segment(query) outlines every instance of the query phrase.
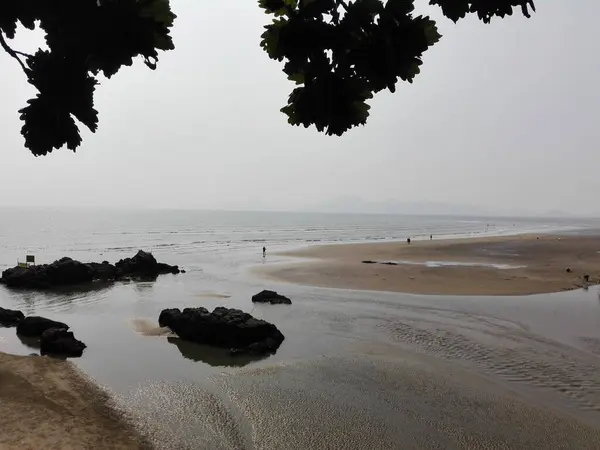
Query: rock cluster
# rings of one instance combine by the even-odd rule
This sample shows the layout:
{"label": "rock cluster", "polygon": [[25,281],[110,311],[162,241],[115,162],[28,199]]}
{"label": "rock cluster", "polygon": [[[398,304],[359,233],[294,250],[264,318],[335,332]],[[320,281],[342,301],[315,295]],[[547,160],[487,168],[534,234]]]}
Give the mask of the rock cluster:
{"label": "rock cluster", "polygon": [[133,278],[146,279],[153,279],[162,274],[176,274],[180,273],[178,266],[171,266],[167,264],[157,262],[152,254],[141,250],[134,257],[123,259],[113,265],[106,261],[99,263],[84,263],[65,257],[50,264],[11,268],[2,272],[0,283],[12,288],[41,289],[49,289],[55,287],[84,284],[96,281],[116,281]]}
{"label": "rock cluster", "polygon": [[65,357],[81,357],[86,346],[84,343],[76,339],[67,324],[42,317],[34,316],[30,316],[26,317],[21,311],[0,308],[0,324],[4,326],[16,326],[16,333],[23,337],[39,340],[40,352],[43,355],[51,355]]}

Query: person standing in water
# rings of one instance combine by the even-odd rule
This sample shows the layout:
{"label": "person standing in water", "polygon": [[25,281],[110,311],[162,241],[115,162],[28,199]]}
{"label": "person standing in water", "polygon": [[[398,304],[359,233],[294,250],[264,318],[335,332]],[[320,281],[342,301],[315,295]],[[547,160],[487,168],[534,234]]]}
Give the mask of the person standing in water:
{"label": "person standing in water", "polygon": [[410,244],[411,243],[411,239],[409,238],[407,238],[407,244]]}
{"label": "person standing in water", "polygon": [[432,234],[430,234],[430,240],[432,240]]}
{"label": "person standing in water", "polygon": [[266,248],[267,247],[263,246],[263,257],[267,256],[266,255]]}

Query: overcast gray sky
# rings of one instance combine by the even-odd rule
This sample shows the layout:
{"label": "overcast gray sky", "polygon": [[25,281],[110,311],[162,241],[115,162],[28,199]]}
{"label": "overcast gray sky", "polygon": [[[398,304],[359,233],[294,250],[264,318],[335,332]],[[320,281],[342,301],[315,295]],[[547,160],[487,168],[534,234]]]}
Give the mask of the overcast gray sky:
{"label": "overcast gray sky", "polygon": [[[293,86],[259,46],[261,30],[269,19],[252,0],[213,1],[171,0],[178,17],[173,32],[177,50],[162,55],[157,71],[150,71],[140,62],[101,84],[95,99],[101,122],[97,134],[84,133],[84,143],[76,154],[65,149],[35,159],[23,146],[17,111],[32,94],[16,61],[0,53],[0,205],[98,205],[227,209],[300,208],[344,195],[358,196],[367,200],[430,201],[467,204],[497,210],[543,211],[556,208],[578,213],[600,212],[597,196],[600,191],[599,59],[598,52],[600,4],[597,0],[537,0],[538,13],[528,20],[519,15],[485,25],[472,18],[455,25],[447,20],[438,22],[444,38],[425,55],[422,71],[413,84],[401,84],[396,93],[382,92],[374,99],[368,124],[338,137],[323,136],[313,128],[290,127],[280,110]],[[34,51],[35,37],[24,34],[13,45],[22,51]]]}

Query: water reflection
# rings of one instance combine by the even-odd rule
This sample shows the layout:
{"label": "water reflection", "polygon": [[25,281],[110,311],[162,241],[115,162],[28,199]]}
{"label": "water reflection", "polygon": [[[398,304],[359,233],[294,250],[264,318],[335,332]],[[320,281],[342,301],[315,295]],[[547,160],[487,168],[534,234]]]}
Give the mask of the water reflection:
{"label": "water reflection", "polygon": [[85,283],[63,286],[59,286],[41,289],[31,288],[16,288],[7,286],[6,289],[8,292],[21,294],[25,297],[29,297],[37,294],[60,295],[60,296],[95,292],[104,290],[109,288],[115,284],[115,282],[109,281],[96,281],[89,283]]}
{"label": "water reflection", "polygon": [[154,285],[153,280],[146,280],[142,281],[136,282],[134,286],[137,293],[141,295],[148,293],[153,289]]}
{"label": "water reflection", "polygon": [[20,342],[28,348],[31,349],[39,350],[40,348],[40,342],[39,338],[33,337],[28,337],[17,334],[16,335]]}
{"label": "water reflection", "polygon": [[229,354],[229,349],[225,349],[202,345],[183,340],[177,337],[168,337],[168,342],[175,345],[179,350],[184,358],[218,367],[242,367],[252,362],[255,362],[266,358],[270,355],[239,355],[233,356]]}
{"label": "water reflection", "polygon": [[39,290],[35,290],[4,287],[0,293],[7,293],[6,297],[12,300],[10,305],[14,308],[22,310],[25,315],[33,315],[39,311],[39,307],[43,305],[43,309],[56,310],[71,310],[81,305],[98,302],[104,298],[110,289],[114,287],[114,283],[108,282],[95,282],[85,284],[61,287],[56,287],[51,289]]}

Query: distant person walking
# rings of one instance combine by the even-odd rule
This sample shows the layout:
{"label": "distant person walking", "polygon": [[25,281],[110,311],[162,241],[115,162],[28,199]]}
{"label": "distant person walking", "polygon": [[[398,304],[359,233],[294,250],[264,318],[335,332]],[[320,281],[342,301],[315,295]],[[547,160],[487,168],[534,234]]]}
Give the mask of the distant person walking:
{"label": "distant person walking", "polygon": [[411,239],[409,238],[407,238],[407,244],[411,244]]}
{"label": "distant person walking", "polygon": [[432,240],[432,235],[430,233],[430,240]]}
{"label": "distant person walking", "polygon": [[263,257],[267,256],[266,255],[266,248],[267,247],[263,246]]}

